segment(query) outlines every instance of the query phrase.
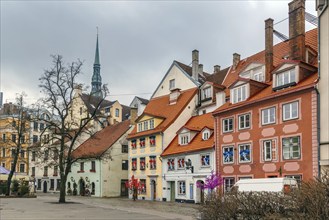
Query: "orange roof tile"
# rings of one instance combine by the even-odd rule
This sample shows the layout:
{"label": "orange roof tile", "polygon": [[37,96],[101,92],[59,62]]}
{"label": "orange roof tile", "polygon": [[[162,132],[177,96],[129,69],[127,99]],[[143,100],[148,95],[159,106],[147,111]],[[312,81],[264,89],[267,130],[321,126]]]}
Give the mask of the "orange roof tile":
{"label": "orange roof tile", "polygon": [[143,113],[139,118],[139,119],[146,115],[150,115],[155,117],[163,118],[163,122],[154,129],[141,132],[137,132],[137,128],[135,127],[128,137],[129,139],[143,136],[157,133],[165,131],[167,127],[171,125],[181,113],[188,104],[197,93],[197,88],[187,90],[183,91],[182,90],[180,95],[176,104],[169,105],[169,95],[154,98],[150,100]]}
{"label": "orange roof tile", "polygon": [[197,151],[209,149],[213,147],[214,145],[214,135],[212,134],[209,138],[208,140],[203,140],[202,137],[202,133],[201,131],[206,127],[213,130],[214,128],[214,119],[212,115],[212,113],[208,113],[199,116],[195,116],[190,119],[183,127],[188,128],[195,128],[192,130],[198,130],[199,132],[190,142],[188,145],[179,145],[178,140],[178,136],[177,134],[173,140],[164,151],[161,156],[167,156],[175,154],[179,154]]}
{"label": "orange roof tile", "polygon": [[72,152],[72,157],[75,158],[88,158],[99,157],[117,141],[130,127],[130,122],[131,121],[127,120],[117,124],[106,127],[100,131],[94,134],[92,137],[88,139],[82,144]]}

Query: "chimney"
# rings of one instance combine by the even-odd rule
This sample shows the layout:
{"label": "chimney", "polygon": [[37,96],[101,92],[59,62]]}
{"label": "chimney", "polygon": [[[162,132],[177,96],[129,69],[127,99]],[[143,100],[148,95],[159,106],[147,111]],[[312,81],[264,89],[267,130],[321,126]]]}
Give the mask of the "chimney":
{"label": "chimney", "polygon": [[193,50],[192,53],[192,77],[197,81],[198,81],[199,65],[199,51],[197,50]]}
{"label": "chimney", "polygon": [[138,108],[132,107],[130,109],[130,123],[131,125],[135,125],[137,123],[135,122],[138,116]]}
{"label": "chimney", "polygon": [[272,76],[271,72],[273,69],[273,19],[269,18],[266,20],[265,21],[265,82],[269,82],[272,80]]}
{"label": "chimney", "polygon": [[203,75],[203,64],[199,64],[198,67],[198,73],[201,75]]}
{"label": "chimney", "polygon": [[179,88],[178,88],[171,90],[171,92],[169,96],[169,105],[173,105],[176,104],[179,97],[181,93]]}
{"label": "chimney", "polygon": [[235,70],[237,66],[240,61],[240,54],[236,53],[235,53],[233,55],[233,70]]}
{"label": "chimney", "polygon": [[219,73],[220,72],[220,68],[222,68],[218,65],[215,65],[214,68],[214,73]]}
{"label": "chimney", "polygon": [[293,0],[293,1],[289,3],[289,37],[290,55],[290,59],[292,60],[296,60],[305,61],[305,0]]}

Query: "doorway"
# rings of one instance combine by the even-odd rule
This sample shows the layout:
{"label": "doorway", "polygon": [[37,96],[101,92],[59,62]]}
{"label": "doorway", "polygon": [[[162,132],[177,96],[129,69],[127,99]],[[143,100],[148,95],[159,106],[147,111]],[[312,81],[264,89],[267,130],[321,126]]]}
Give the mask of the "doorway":
{"label": "doorway", "polygon": [[170,184],[170,200],[171,202],[175,202],[175,181],[171,181]]}
{"label": "doorway", "polygon": [[[204,189],[197,187],[196,192],[196,203],[204,203]],[[197,185],[204,185],[204,181],[200,180],[198,180],[197,183]]]}
{"label": "doorway", "polygon": [[43,193],[47,193],[47,181],[44,181],[43,184]]}
{"label": "doorway", "polygon": [[128,197],[128,188],[127,188],[125,183],[129,180],[121,180],[121,192],[120,196],[124,197]]}
{"label": "doorway", "polygon": [[79,181],[79,191],[81,196],[84,196],[85,194],[85,183],[83,179],[81,178]]}
{"label": "doorway", "polygon": [[151,180],[151,200],[156,200],[156,181],[155,180]]}

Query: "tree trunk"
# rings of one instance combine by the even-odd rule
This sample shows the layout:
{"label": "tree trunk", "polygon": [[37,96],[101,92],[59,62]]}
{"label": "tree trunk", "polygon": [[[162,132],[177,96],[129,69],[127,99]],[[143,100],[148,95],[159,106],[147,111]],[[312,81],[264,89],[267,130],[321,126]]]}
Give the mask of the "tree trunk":
{"label": "tree trunk", "polygon": [[7,189],[6,196],[9,196],[11,191],[10,187],[11,189],[11,186],[12,178],[16,170],[16,168],[18,157],[19,147],[17,151],[16,149],[16,152],[14,158],[13,164],[11,168],[11,170],[8,176],[7,181]]}
{"label": "tree trunk", "polygon": [[65,200],[66,194],[66,185],[67,175],[63,174],[62,176],[61,174],[61,177],[60,192],[59,203],[64,203],[67,201]]}

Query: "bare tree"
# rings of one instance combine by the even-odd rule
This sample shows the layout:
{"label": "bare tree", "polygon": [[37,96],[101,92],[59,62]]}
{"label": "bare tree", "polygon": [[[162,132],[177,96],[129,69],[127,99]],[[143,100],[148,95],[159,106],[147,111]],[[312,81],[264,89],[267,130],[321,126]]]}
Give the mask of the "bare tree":
{"label": "bare tree", "polygon": [[[60,179],[60,192],[59,203],[65,203],[67,177],[73,163],[80,159],[80,158],[73,157],[72,153],[79,141],[79,139],[83,133],[91,131],[94,124],[92,122],[100,123],[97,117],[100,112],[100,108],[104,98],[98,98],[96,103],[93,104],[91,108],[83,114],[80,111],[79,117],[76,117],[75,105],[76,105],[78,99],[82,99],[75,92],[77,87],[81,87],[81,85],[77,83],[77,77],[81,74],[81,70],[83,63],[79,60],[75,62],[65,65],[61,55],[52,56],[53,60],[53,65],[49,70],[45,70],[40,79],[40,87],[44,96],[38,104],[42,104],[42,108],[46,109],[53,114],[50,118],[44,117],[38,117],[38,120],[43,121],[46,125],[45,131],[51,131],[51,136],[44,146],[57,149],[59,153],[54,153],[53,159],[56,159],[56,163],[58,164]],[[103,97],[106,97],[107,89],[105,85],[102,88]],[[93,98],[92,94],[90,97]]]}
{"label": "bare tree", "polygon": [[20,93],[16,98],[16,103],[9,108],[6,112],[2,115],[7,118],[7,122],[6,126],[4,130],[8,130],[12,137],[5,140],[3,140],[5,144],[4,148],[10,149],[13,157],[11,168],[7,180],[7,190],[6,195],[10,195],[10,189],[13,175],[16,171],[17,162],[21,159],[25,164],[24,157],[20,158],[21,153],[22,151],[24,156],[25,150],[23,149],[24,145],[28,143],[29,137],[28,139],[29,129],[29,116],[27,108],[25,106],[24,97],[27,95],[24,93]]}

